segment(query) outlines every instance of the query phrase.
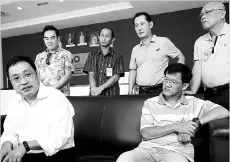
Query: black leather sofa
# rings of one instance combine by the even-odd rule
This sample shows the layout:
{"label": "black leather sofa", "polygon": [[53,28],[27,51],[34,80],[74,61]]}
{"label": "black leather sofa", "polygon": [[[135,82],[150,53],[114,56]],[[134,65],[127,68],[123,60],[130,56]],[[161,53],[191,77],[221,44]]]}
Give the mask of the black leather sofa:
{"label": "black leather sofa", "polygon": [[[144,101],[148,98],[153,97],[153,95],[126,95],[128,96],[106,97],[93,97],[89,96],[75,97],[67,97],[73,105],[75,110],[74,122],[75,130],[75,145],[74,153],[76,157],[76,162],[109,162],[116,161],[117,157],[122,153],[137,147],[141,140],[140,131],[139,133],[141,112]],[[196,136],[192,141],[195,148],[195,162],[229,162],[229,119],[221,119],[213,121],[208,124],[201,127]],[[202,99],[203,95],[195,95]],[[3,115],[0,120],[4,120]]]}

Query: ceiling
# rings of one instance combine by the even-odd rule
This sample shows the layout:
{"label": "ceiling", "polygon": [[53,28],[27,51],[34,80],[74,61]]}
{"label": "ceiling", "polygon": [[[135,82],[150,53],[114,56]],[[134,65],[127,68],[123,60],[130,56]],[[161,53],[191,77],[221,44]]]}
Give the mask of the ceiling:
{"label": "ceiling", "polygon": [[[137,1],[117,0],[64,0],[62,3],[57,0],[48,0],[40,1],[32,0],[28,1],[10,0],[1,0],[1,12],[5,12],[6,16],[1,17],[1,37],[3,38],[21,35],[34,33],[41,32],[46,24],[51,24],[59,29],[98,23],[118,20],[125,19],[133,17],[136,12],[145,11],[152,15],[157,14],[182,10],[201,7],[209,1],[145,1],[141,0]],[[125,9],[118,9],[115,11],[111,11],[116,9],[116,4],[125,5],[122,3],[128,3],[131,8]],[[47,2],[49,4],[39,6],[36,4]],[[19,6],[23,8],[22,10],[16,10]],[[93,12],[95,8],[100,9],[94,12]]]}

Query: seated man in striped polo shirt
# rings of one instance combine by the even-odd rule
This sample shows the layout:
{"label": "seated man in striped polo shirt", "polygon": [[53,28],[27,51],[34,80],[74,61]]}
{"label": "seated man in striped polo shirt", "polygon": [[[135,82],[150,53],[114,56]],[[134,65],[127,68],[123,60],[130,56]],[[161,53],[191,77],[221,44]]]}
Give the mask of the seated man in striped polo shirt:
{"label": "seated man in striped polo shirt", "polygon": [[133,150],[124,153],[118,158],[117,162],[138,162],[143,161],[154,162],[158,162],[162,161],[167,162],[194,162],[194,149],[191,143],[191,137],[193,137],[195,133],[200,126],[214,119],[224,118],[229,116],[228,110],[217,104],[199,99],[192,96],[184,96],[183,91],[187,88],[192,77],[190,69],[185,65],[178,63],[172,64],[167,67],[164,72],[163,91],[159,96],[148,99],[144,104],[142,111],[140,131],[143,139],[139,146]]}

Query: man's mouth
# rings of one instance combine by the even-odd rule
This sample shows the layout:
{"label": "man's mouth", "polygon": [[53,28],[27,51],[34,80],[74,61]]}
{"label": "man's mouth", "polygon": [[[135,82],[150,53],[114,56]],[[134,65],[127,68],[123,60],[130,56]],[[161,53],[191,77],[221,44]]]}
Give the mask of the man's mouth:
{"label": "man's mouth", "polygon": [[29,86],[22,88],[22,91],[29,91],[32,87],[33,86]]}

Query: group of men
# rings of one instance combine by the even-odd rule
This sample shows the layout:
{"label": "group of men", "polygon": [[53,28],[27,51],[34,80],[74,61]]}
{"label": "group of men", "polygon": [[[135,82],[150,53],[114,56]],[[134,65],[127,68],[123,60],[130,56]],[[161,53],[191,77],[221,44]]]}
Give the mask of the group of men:
{"label": "group of men", "polygon": [[[129,94],[134,94],[133,88],[138,85],[141,94],[149,94],[159,92],[159,96],[148,99],[142,108],[141,125],[140,131],[143,139],[139,146],[133,150],[124,153],[118,158],[118,162],[162,161],[167,162],[194,162],[194,151],[191,141],[200,126],[214,119],[224,118],[229,116],[227,101],[229,91],[228,87],[230,80],[230,45],[230,27],[225,21],[226,12],[223,4],[219,2],[212,2],[204,6],[199,17],[201,21],[203,28],[209,31],[206,35],[202,36],[196,41],[194,49],[194,60],[193,75],[188,67],[184,65],[185,59],[183,55],[168,38],[154,36],[151,31],[153,24],[150,16],[146,12],[137,13],[133,20],[136,32],[142,42],[133,48],[130,64],[129,89]],[[9,61],[6,68],[6,72],[17,94],[9,104],[6,118],[4,124],[4,131],[1,138],[0,162],[18,162],[45,161],[49,162],[66,161],[75,161],[70,149],[74,147],[74,127],[73,123],[74,109],[65,95],[69,95],[69,80],[73,71],[71,53],[58,46],[60,39],[58,30],[52,26],[46,26],[43,31],[44,42],[47,48],[44,52],[37,55],[35,62],[30,57],[22,56],[16,56]],[[119,95],[118,79],[124,74],[124,65],[122,55],[112,49],[111,45],[115,39],[113,29],[105,28],[100,31],[99,39],[100,45],[100,50],[89,54],[84,69],[89,75],[90,89],[90,94],[94,96],[101,95],[108,96]],[[184,94],[194,94],[199,88],[201,81],[206,89],[206,97],[216,98],[212,96],[223,94],[227,99],[218,100],[218,104],[208,101],[204,101]],[[169,57],[176,58],[178,63],[167,66]],[[191,90],[187,90],[189,86],[191,80]]]}

